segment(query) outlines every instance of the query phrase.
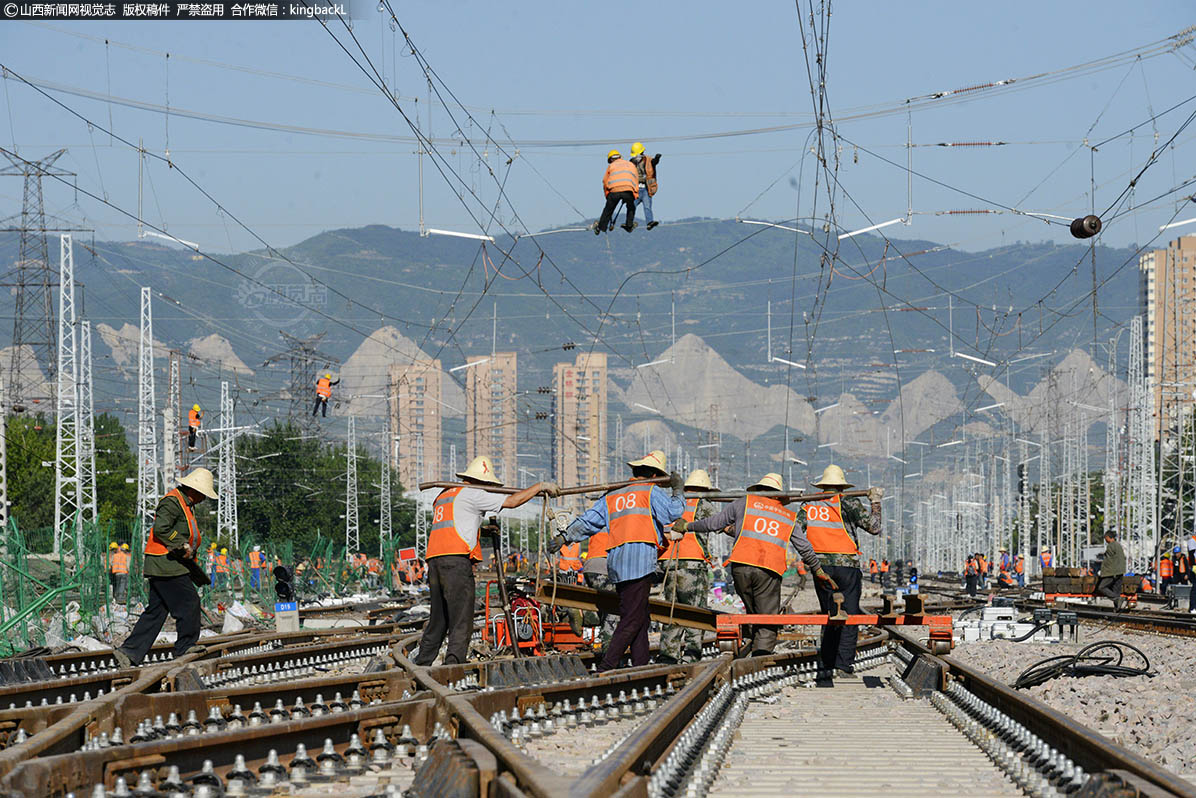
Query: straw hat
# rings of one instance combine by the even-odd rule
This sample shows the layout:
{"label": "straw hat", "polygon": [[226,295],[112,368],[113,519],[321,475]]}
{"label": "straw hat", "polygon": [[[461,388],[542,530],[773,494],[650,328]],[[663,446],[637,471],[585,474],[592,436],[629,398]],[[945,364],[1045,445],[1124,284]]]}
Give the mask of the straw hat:
{"label": "straw hat", "polygon": [[853,485],[847,481],[844,473],[841,468],[836,465],[832,464],[826,467],[820,479],[811,483],[816,487],[827,489],[844,489],[853,487]]}
{"label": "straw hat", "polygon": [[207,498],[215,500],[218,496],[215,490],[213,476],[209,469],[203,467],[194,469],[178,481],[178,485],[188,487],[200,493]]}
{"label": "straw hat", "polygon": [[783,490],[783,483],[781,475],[777,473],[768,473],[762,477],[756,482],[747,488],[748,491],[759,489],[781,491]]}
{"label": "straw hat", "polygon": [[456,477],[463,479],[468,479],[489,484],[501,486],[502,482],[496,476],[491,459],[486,456],[478,456],[471,461],[467,469],[461,472],[457,472]]}
{"label": "straw hat", "polygon": [[643,457],[637,460],[629,461],[627,464],[632,467],[637,467],[641,466],[651,468],[657,471],[662,475],[668,476],[666,461],[666,454],[661,450],[653,450]]}
{"label": "straw hat", "polygon": [[713,490],[713,486],[709,475],[705,469],[698,469],[690,473],[684,484],[685,488],[692,489]]}

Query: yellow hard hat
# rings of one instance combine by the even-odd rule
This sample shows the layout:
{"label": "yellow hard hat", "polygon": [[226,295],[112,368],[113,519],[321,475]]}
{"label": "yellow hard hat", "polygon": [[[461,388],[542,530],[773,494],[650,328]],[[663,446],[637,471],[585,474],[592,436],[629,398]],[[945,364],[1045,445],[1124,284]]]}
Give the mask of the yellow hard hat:
{"label": "yellow hard hat", "polygon": [[853,485],[847,481],[844,473],[839,466],[832,464],[826,467],[820,478],[812,483],[814,486],[829,490],[850,488]]}
{"label": "yellow hard hat", "polygon": [[783,490],[783,482],[780,474],[775,473],[769,473],[760,478],[756,483],[748,487],[748,490],[762,489],[779,491]]}
{"label": "yellow hard hat", "polygon": [[621,158],[621,153],[617,150],[611,150],[608,154],[608,160],[612,158]]}
{"label": "yellow hard hat", "polygon": [[663,475],[668,475],[665,453],[661,450],[653,450],[643,457],[637,460],[629,461],[627,464],[632,467],[645,466],[656,470]]}
{"label": "yellow hard hat", "polygon": [[228,552],[227,548],[221,548],[221,554],[227,554]]}
{"label": "yellow hard hat", "polygon": [[210,544],[210,550],[214,550],[217,548],[217,544],[215,543]]}
{"label": "yellow hard hat", "polygon": [[192,408],[193,410],[198,412],[201,409],[199,404],[194,404]]}
{"label": "yellow hard hat", "polygon": [[713,486],[709,475],[705,469],[698,469],[690,473],[684,484],[684,488],[697,489],[712,490]]}
{"label": "yellow hard hat", "polygon": [[131,548],[130,547],[128,543],[124,543],[120,546],[121,550],[127,551]]}
{"label": "yellow hard hat", "polygon": [[498,479],[490,458],[483,455],[474,458],[465,471],[457,472],[456,476],[463,479],[468,478],[477,481],[497,485],[502,485],[502,481]]}
{"label": "yellow hard hat", "polygon": [[116,542],[114,541],[110,543],[110,549],[117,549],[120,545]]}
{"label": "yellow hard hat", "polygon": [[643,153],[645,149],[643,144],[640,142],[636,142],[632,144],[630,152],[632,156],[635,156]]}
{"label": "yellow hard hat", "polygon": [[333,376],[329,373],[325,373],[324,378],[327,379],[331,379],[331,376]]}

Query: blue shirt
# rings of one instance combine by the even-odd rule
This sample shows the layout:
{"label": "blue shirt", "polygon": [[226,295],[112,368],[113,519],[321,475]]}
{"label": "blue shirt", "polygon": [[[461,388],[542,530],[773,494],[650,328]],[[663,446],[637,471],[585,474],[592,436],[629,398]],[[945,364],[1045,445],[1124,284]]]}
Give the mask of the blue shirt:
{"label": "blue shirt", "polygon": [[[655,570],[659,555],[655,544],[632,542],[610,549],[607,555],[607,569],[610,580],[617,583],[642,578]],[[605,497],[598,501],[570,524],[564,536],[568,542],[579,542],[609,528],[609,521]],[[686,508],[685,498],[671,496],[658,486],[653,486],[650,495],[650,505],[659,543],[663,543],[663,528],[682,516]]]}

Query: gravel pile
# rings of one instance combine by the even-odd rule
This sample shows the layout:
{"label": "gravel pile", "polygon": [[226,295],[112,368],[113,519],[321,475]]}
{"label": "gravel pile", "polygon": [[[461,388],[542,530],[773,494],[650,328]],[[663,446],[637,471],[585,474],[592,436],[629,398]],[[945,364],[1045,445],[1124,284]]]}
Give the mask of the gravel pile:
{"label": "gravel pile", "polygon": [[[1196,704],[1191,695],[1191,682],[1196,655],[1196,640],[1115,630],[1102,625],[1083,624],[1080,643],[1040,644],[1031,642],[983,641],[958,644],[953,656],[1010,684],[1029,666],[1048,657],[1074,653],[1087,644],[1105,640],[1122,641],[1141,649],[1149,659],[1153,677],[1116,678],[1100,676],[1078,678],[1062,677],[1024,691],[1129,749],[1196,783],[1196,740],[1194,723]],[[1126,659],[1127,666],[1139,664]]]}

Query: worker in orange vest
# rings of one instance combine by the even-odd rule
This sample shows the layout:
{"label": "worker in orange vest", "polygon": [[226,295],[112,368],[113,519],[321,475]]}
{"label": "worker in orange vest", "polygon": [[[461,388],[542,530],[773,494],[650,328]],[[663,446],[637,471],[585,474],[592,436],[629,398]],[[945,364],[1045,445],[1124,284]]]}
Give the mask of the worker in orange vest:
{"label": "worker in orange vest", "polygon": [[557,556],[557,577],[559,581],[569,584],[576,584],[583,567],[583,561],[581,555],[581,542],[564,545]]}
{"label": "worker in orange vest", "polygon": [[886,590],[889,586],[889,581],[888,574],[890,570],[890,565],[888,559],[882,559],[878,567],[882,588]]}
{"label": "worker in orange vest", "polygon": [[[625,652],[630,648],[633,667],[645,665],[649,659],[649,596],[656,572],[657,552],[666,539],[666,527],[684,514],[683,479],[679,473],[668,473],[664,451],[654,450],[642,458],[627,462],[633,474],[631,483],[608,493],[576,519],[569,520],[566,514],[557,513],[558,534],[549,543],[549,553],[555,553],[566,543],[579,541],[605,531],[610,533],[607,560],[608,575],[618,592],[620,619],[603,657],[596,667],[600,672],[618,667]],[[646,480],[668,476],[672,495]],[[675,528],[667,534],[669,540],[681,540],[683,531]]]}
{"label": "worker in orange vest", "polygon": [[221,548],[219,553],[215,559],[215,564],[217,579],[214,585],[215,589],[222,589],[227,586],[229,570],[228,552],[227,548]]}
{"label": "worker in orange vest", "polygon": [[1180,546],[1176,545],[1172,551],[1172,559],[1175,584],[1187,584],[1188,578],[1187,560]]}
{"label": "worker in orange vest", "polygon": [[250,580],[250,587],[257,590],[260,586],[260,576],[263,563],[263,558],[260,545],[255,545],[249,554]]}
{"label": "worker in orange vest", "polygon": [[965,585],[968,595],[972,597],[976,597],[979,570],[975,555],[969,555],[966,562],[964,571],[965,577]]}
{"label": "worker in orange vest", "polygon": [[[882,528],[881,507],[884,491],[878,487],[868,488],[868,509],[857,499],[845,499],[839,494],[851,487],[841,468],[833,464],[828,466],[813,486],[836,494],[829,499],[807,503],[800,516],[800,521],[823,567],[843,595],[843,610],[850,614],[862,614],[859,603],[862,591],[862,575],[856,529],[878,537]],[[853,678],[858,626],[825,626],[820,645],[821,678],[828,679],[833,675],[842,678]],[[815,581],[815,588],[822,612],[830,614],[834,609],[833,590],[825,581]],[[888,573],[888,559],[881,562],[881,573]]]}
{"label": "worker in orange vest", "polygon": [[1051,567],[1052,561],[1052,555],[1050,551],[1044,548],[1038,555],[1038,561],[1040,570]]}
{"label": "worker in orange vest", "polygon": [[201,426],[203,415],[199,404],[193,404],[188,414],[188,450],[192,452],[196,451],[197,438],[197,434]]}
{"label": "worker in orange vest", "polygon": [[986,589],[986,585],[989,569],[989,565],[985,556],[981,553],[977,553],[976,558],[979,576],[979,583],[981,590]]}
{"label": "worker in orange vest", "polygon": [[[706,536],[689,531],[678,541],[669,540],[667,547],[659,554],[658,563],[664,574],[662,598],[672,604],[685,604],[705,608],[711,580],[711,570],[705,544]],[[660,645],[660,660],[667,663],[695,662],[702,657],[702,631],[669,624],[662,633]],[[710,502],[698,497],[686,497],[686,507],[681,519],[685,524],[714,515],[714,509]],[[714,490],[711,480],[706,470],[696,469],[687,478],[683,486],[687,492],[708,492]]]}
{"label": "worker in orange vest", "polygon": [[412,662],[425,667],[434,663],[447,634],[448,645],[443,664],[462,664],[467,661],[468,647],[473,631],[475,589],[473,564],[482,560],[479,531],[486,515],[521,506],[538,494],[559,495],[559,488],[553,483],[539,483],[511,495],[488,491],[487,487],[502,486],[489,457],[477,456],[464,471],[455,475],[467,485],[443,489],[433,502],[433,515],[427,543],[426,557],[428,561],[431,613],[422,635],[418,652]]}
{"label": "worker in orange vest", "polygon": [[653,219],[652,200],[658,188],[657,172],[656,168],[662,156],[659,152],[652,158],[647,158],[644,145],[640,142],[634,142],[631,147],[631,155],[630,162],[636,166],[638,174],[638,184],[637,205],[643,205],[647,231],[653,230],[659,223]]}
{"label": "worker in orange vest", "polygon": [[636,200],[639,194],[639,178],[636,166],[623,158],[618,150],[611,150],[608,154],[608,166],[603,177],[603,188],[606,200],[601,216],[593,228],[596,235],[613,228],[613,215],[620,201],[626,205],[626,221],[622,226],[625,231],[632,232],[635,227],[634,219]]}
{"label": "worker in orange vest", "polygon": [[[582,578],[586,586],[596,590],[613,591],[615,588],[608,575],[607,560],[611,537],[609,531],[603,530],[590,537],[587,544],[587,554],[583,567]],[[598,644],[601,649],[608,647],[620,618],[617,614],[598,611],[591,617],[583,615],[584,622],[588,625],[599,627]]]}
{"label": "worker in orange vest", "polygon": [[869,560],[869,566],[870,580],[872,583],[876,583],[878,579],[879,567],[877,562],[874,558]]}
{"label": "worker in orange vest", "polygon": [[[783,492],[783,481],[778,473],[768,473],[747,488],[747,495],[734,500],[713,516],[688,524],[674,524],[674,530],[708,533],[731,529],[735,539],[728,561],[732,564],[732,577],[736,592],[744,602],[745,612],[749,614],[778,614],[781,609],[781,586],[788,548],[791,544],[814,573],[817,586],[835,587],[835,582],[824,568],[805,533],[797,527],[798,515],[771,494]],[[777,626],[744,626],[743,633],[751,638],[751,651],[753,656],[770,654],[776,645]]]}
{"label": "worker in orange vest", "polygon": [[1024,587],[1024,579],[1025,563],[1023,555],[1019,554],[1015,556],[1014,567],[1015,577],[1018,587]]}
{"label": "worker in orange vest", "polygon": [[156,639],[168,615],[175,619],[177,635],[173,651],[176,660],[187,653],[196,653],[204,649],[196,646],[200,629],[200,603],[194,582],[204,576],[194,561],[201,543],[200,529],[192,508],[204,500],[217,498],[212,473],[206,469],[198,467],[180,479],[177,487],[166,494],[157,504],[153,525],[147,537],[142,570],[148,581],[148,603],[129,636],[113,653],[122,668],[140,664]]}
{"label": "worker in orange vest", "polygon": [[128,544],[119,545],[114,541],[110,545],[110,579],[114,602],[124,602],[127,594],[129,566],[130,557]]}
{"label": "worker in orange vest", "polygon": [[316,381],[316,396],[315,405],[312,412],[313,417],[321,413],[323,417],[327,417],[327,404],[332,392],[332,387],[340,383],[340,379],[333,381],[330,373],[326,373]]}

